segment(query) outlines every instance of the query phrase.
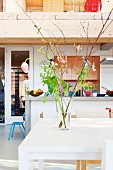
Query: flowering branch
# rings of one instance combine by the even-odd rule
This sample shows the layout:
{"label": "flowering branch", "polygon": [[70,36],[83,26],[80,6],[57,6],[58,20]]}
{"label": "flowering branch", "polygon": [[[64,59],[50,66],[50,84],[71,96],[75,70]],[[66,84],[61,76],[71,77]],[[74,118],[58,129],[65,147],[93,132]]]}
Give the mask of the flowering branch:
{"label": "flowering branch", "polygon": [[[82,67],[81,71],[76,74],[78,74],[78,78],[74,86],[72,93],[73,93],[68,102],[65,109],[64,110],[63,102],[63,98],[62,93],[67,94],[68,91],[70,87],[69,83],[68,85],[63,79],[62,80],[64,72],[67,71],[68,64],[66,63],[66,59],[65,55],[63,56],[62,57],[62,52],[59,47],[58,45],[55,45],[55,41],[52,38],[52,41],[47,40],[43,35],[41,31],[41,28],[37,25],[35,23],[25,11],[20,7],[25,14],[33,24],[36,29],[37,29],[37,33],[41,35],[43,44],[44,43],[47,42],[47,50],[45,53],[42,48],[40,51],[46,58],[48,62],[47,65],[42,66],[38,61],[32,58],[27,58],[24,63],[25,64],[21,66],[26,73],[28,69],[27,60],[32,60],[34,61],[43,69],[44,73],[40,73],[40,75],[43,85],[45,85],[45,83],[48,87],[48,90],[50,94],[54,94],[55,100],[59,104],[61,120],[59,127],[60,127],[64,126],[66,129],[66,124],[65,119],[72,99],[74,95],[83,85],[88,74],[89,66],[90,68],[89,62],[86,57],[82,57],[83,64]],[[109,23],[107,27],[106,26],[106,25],[113,10],[113,8],[112,8],[104,24],[102,20],[102,27],[95,41],[90,50],[89,54],[88,55],[88,50],[90,42],[90,39],[88,35],[89,28],[89,24],[88,22],[87,29],[86,31],[81,21],[80,23],[86,36],[88,40],[87,48],[86,52],[86,56],[91,56],[95,43],[97,42],[100,37],[108,27],[111,23],[112,22]],[[61,63],[61,70],[60,68],[61,74],[59,74],[59,70],[57,69],[54,60],[53,62],[53,57],[55,57],[55,52],[57,53],[57,58]],[[60,27],[54,23],[53,23],[60,31],[61,32],[64,39],[64,44],[66,44],[66,39],[64,34]],[[50,58],[48,54],[48,48],[50,49],[51,53],[52,54],[49,54],[54,56]],[[61,91],[59,95],[59,92],[59,82],[61,85]],[[64,68],[64,64],[67,64],[65,70],[62,68]],[[79,51],[76,46],[76,55],[78,51]],[[54,53],[53,45],[55,47],[55,51]],[[23,67],[24,65],[25,67],[25,68]]]}

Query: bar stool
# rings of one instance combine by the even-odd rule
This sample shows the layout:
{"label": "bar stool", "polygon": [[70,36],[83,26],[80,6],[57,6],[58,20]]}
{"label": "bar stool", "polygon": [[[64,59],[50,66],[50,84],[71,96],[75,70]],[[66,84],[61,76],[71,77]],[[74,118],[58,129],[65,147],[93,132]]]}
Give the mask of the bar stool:
{"label": "bar stool", "polygon": [[13,122],[10,126],[10,131],[9,132],[8,139],[9,141],[12,136],[13,138],[15,126],[17,126],[18,125],[23,138],[25,138],[25,134],[24,133],[25,129],[24,125],[25,117],[25,112],[23,115],[23,121],[21,122]]}

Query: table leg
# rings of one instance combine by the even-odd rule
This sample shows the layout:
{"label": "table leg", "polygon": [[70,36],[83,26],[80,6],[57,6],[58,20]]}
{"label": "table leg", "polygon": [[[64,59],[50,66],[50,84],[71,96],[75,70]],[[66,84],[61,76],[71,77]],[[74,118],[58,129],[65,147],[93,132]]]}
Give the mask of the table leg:
{"label": "table leg", "polygon": [[22,169],[29,170],[33,170],[33,161],[31,160],[25,159],[21,160],[23,159],[19,159],[19,170],[24,170]]}
{"label": "table leg", "polygon": [[29,160],[28,158],[28,154],[24,149],[23,151],[21,147],[19,147],[19,170],[24,170],[22,169],[29,170],[33,170],[33,160]]}
{"label": "table leg", "polygon": [[81,163],[81,170],[86,170],[86,160],[82,160]]}
{"label": "table leg", "polygon": [[76,170],[80,170],[80,160],[76,160]]}
{"label": "table leg", "polygon": [[38,160],[38,170],[44,170],[44,160]]}

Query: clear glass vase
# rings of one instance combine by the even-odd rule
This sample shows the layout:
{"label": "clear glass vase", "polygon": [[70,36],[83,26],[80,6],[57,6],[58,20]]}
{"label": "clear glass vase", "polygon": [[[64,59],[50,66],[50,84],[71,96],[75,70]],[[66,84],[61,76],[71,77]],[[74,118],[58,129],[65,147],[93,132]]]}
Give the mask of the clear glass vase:
{"label": "clear glass vase", "polygon": [[[58,121],[58,128],[62,130],[66,130],[70,129],[70,120],[71,116],[72,104],[72,100],[69,105],[68,104],[70,99],[71,98],[65,98],[64,100],[63,98],[60,104],[57,102],[56,103],[56,109]],[[67,107],[68,105],[68,108]]]}
{"label": "clear glass vase", "polygon": [[58,114],[58,128],[61,130],[69,130],[70,128],[70,124],[71,112],[69,112],[62,114]]}

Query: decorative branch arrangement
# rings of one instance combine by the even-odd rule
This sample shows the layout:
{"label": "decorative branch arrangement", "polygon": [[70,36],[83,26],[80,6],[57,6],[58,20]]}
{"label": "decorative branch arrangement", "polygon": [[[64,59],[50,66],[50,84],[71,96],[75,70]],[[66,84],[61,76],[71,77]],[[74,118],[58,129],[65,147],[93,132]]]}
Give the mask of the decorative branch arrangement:
{"label": "decorative branch arrangement", "polygon": [[[21,68],[22,66],[23,71],[28,72],[28,66],[26,62],[28,60],[33,60],[41,67],[43,71],[40,75],[43,85],[47,85],[48,89],[48,92],[52,95],[54,94],[55,101],[58,103],[59,107],[59,112],[61,119],[59,126],[59,128],[64,127],[62,128],[67,128],[66,125],[66,119],[67,113],[73,97],[76,92],[82,87],[85,82],[85,80],[88,75],[88,71],[90,68],[90,63],[87,59],[87,56],[91,56],[94,53],[93,50],[96,43],[100,37],[106,30],[112,22],[112,21],[108,24],[109,19],[112,12],[113,12],[113,7],[111,10],[107,18],[104,23],[103,18],[101,14],[102,23],[102,27],[94,43],[91,47],[90,52],[89,49],[89,45],[91,45],[89,35],[88,36],[89,30],[89,22],[88,24],[86,30],[81,21],[80,23],[82,27],[88,41],[87,45],[86,56],[83,56],[82,59],[82,67],[81,71],[74,73],[78,75],[78,79],[77,80],[74,84],[70,85],[66,83],[63,79],[63,75],[67,70],[68,69],[67,56],[63,55],[62,57],[62,52],[60,49],[60,42],[57,42],[56,39],[53,38],[52,37],[50,42],[47,38],[45,38],[41,31],[41,28],[37,25],[35,23],[25,11],[20,7],[32,23],[37,30],[37,32],[42,38],[42,42],[47,45],[47,49],[45,52],[41,47],[38,51],[47,59],[47,63],[44,65],[43,66],[39,64],[39,62],[31,58],[26,59],[24,63],[23,62]],[[68,103],[66,105],[64,98],[64,96],[68,94],[69,89],[72,85],[73,87],[72,95],[69,99]],[[66,46],[66,38],[62,30],[59,26],[54,23],[53,23],[60,31],[63,37],[64,41],[64,45]],[[80,50],[81,46],[79,43],[76,48],[76,53]],[[57,60],[55,63],[54,58],[56,55],[57,53]],[[60,62],[60,70],[59,72],[58,65]],[[46,102],[46,96],[45,94],[44,99]],[[59,84],[61,88],[59,92]],[[50,52],[49,54],[48,50],[49,48]],[[65,107],[64,105],[65,103]]]}

